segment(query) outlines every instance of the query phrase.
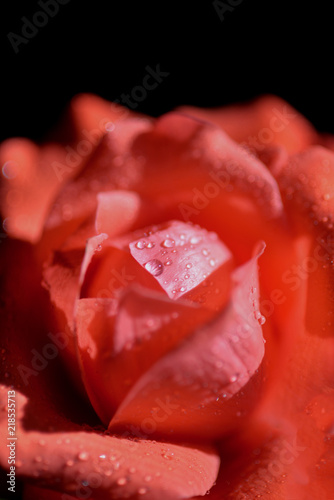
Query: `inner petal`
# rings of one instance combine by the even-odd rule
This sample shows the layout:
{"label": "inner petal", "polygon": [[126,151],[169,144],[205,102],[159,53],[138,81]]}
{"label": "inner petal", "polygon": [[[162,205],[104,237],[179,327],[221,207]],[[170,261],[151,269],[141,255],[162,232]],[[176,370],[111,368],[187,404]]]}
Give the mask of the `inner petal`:
{"label": "inner petal", "polygon": [[195,293],[195,289],[201,284],[204,288],[208,287],[211,275],[222,266],[231,267],[232,261],[232,255],[228,248],[218,239],[216,233],[207,231],[196,225],[179,221],[172,221],[159,229],[144,232],[142,236],[129,244],[131,254],[139,264],[145,268],[159,283],[170,299],[177,299],[184,296],[200,303],[203,298],[203,294]]}

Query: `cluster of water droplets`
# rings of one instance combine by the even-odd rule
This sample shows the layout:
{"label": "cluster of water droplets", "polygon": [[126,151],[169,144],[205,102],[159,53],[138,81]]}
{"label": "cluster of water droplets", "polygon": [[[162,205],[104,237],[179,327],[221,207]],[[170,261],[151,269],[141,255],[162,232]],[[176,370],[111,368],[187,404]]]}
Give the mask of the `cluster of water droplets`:
{"label": "cluster of water droplets", "polygon": [[172,225],[171,230],[159,231],[149,231],[142,236],[134,245],[135,249],[139,251],[145,250],[145,256],[148,256],[147,250],[153,250],[152,254],[152,258],[142,262],[139,255],[135,257],[151,275],[162,280],[160,282],[166,290],[171,298],[177,298],[191,290],[201,283],[205,287],[210,287],[210,282],[205,281],[210,274],[219,266],[219,259],[213,254],[218,251],[218,238],[215,232],[207,232],[198,226],[192,225],[192,230],[189,235],[189,224],[185,229],[187,230],[182,233],[182,227],[177,231]]}

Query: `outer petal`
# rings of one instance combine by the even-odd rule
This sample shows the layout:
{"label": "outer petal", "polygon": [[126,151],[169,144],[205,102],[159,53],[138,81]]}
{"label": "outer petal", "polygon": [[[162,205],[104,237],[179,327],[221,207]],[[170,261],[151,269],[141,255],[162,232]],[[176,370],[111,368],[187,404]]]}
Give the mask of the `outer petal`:
{"label": "outer petal", "polygon": [[179,108],[182,112],[194,117],[217,124],[236,141],[253,151],[262,151],[269,145],[278,145],[282,146],[291,153],[301,150],[309,145],[317,142],[318,138],[317,133],[306,119],[281,98],[271,95],[259,97],[253,101],[243,104],[239,104],[212,109],[203,109],[187,106]]}
{"label": "outer petal", "polygon": [[[137,429],[159,435],[188,436],[198,439],[210,439],[224,434],[238,423],[238,419],[247,406],[252,406],[245,387],[245,393],[239,392],[249,381],[259,367],[264,353],[262,331],[258,319],[263,320],[257,304],[257,259],[253,258],[250,262],[237,270],[235,274],[237,285],[233,293],[230,307],[210,324],[197,331],[180,346],[164,357],[145,374],[131,390],[110,423],[110,429]],[[161,401],[165,408],[166,415],[161,415]]]}
{"label": "outer petal", "polygon": [[296,233],[303,236],[309,245],[309,254],[305,256],[299,268],[292,269],[286,273],[285,279],[293,288],[297,288],[301,282],[307,280],[308,285],[307,300],[306,322],[306,327],[308,331],[320,336],[332,335],[333,308],[332,303],[334,295],[333,288],[333,278],[334,239],[332,232],[334,221],[334,153],[321,147],[314,147],[292,157],[276,174],[277,178],[281,188],[289,215],[294,224]]}
{"label": "outer petal", "polygon": [[[36,484],[77,496],[92,495],[95,499],[128,498],[144,496],[148,499],[166,499],[188,498],[194,495],[204,495],[214,482],[218,471],[219,459],[212,449],[203,447],[194,447],[143,440],[136,441],[121,437],[113,437],[90,432],[82,432],[45,433],[25,430],[22,424],[25,414],[26,398],[16,391],[17,423],[16,473],[18,478],[24,478]],[[6,437],[7,433],[7,387],[1,386],[1,405],[0,424]],[[7,468],[7,443],[1,442],[0,463],[2,467]]]}
{"label": "outer petal", "polygon": [[6,232],[11,236],[32,242],[38,241],[42,233],[44,223],[53,200],[60,187],[59,182],[55,179],[54,172],[50,165],[51,160],[62,161],[64,156],[63,148],[56,144],[50,144],[39,148],[31,141],[24,139],[9,139],[2,144],[0,150],[0,163],[2,167],[1,190],[1,210],[5,225]]}
{"label": "outer petal", "polygon": [[[112,132],[108,132],[102,139],[96,150],[89,158],[79,176],[69,183],[61,192],[54,205],[46,224],[47,231],[54,230],[61,225],[67,225],[71,222],[79,226],[81,222],[90,215],[95,212],[97,204],[97,196],[98,192],[110,191],[116,188],[126,189],[131,187],[131,181],[133,177],[138,177],[140,173],[134,166],[134,160],[130,157],[125,165],[121,158],[129,154],[134,137],[148,127],[148,120],[139,118],[126,120],[116,124]],[[63,212],[65,206],[69,207],[71,214],[71,221],[64,221]]]}

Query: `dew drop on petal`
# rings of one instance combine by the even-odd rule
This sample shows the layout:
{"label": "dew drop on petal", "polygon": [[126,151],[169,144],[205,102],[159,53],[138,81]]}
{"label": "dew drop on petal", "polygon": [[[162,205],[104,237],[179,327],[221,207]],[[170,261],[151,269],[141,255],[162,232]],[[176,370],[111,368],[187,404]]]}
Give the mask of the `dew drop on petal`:
{"label": "dew drop on petal", "polygon": [[123,477],[121,479],[120,477],[117,481],[117,484],[121,486],[126,484],[127,483],[127,479]]}
{"label": "dew drop on petal", "polygon": [[168,450],[164,452],[163,451],[162,457],[166,459],[167,460],[172,460],[174,456],[174,453]]}
{"label": "dew drop on petal", "polygon": [[151,259],[153,260],[148,261],[144,266],[146,270],[152,274],[154,276],[160,276],[163,272],[164,268],[162,263],[160,260],[156,259]]}
{"label": "dew drop on petal", "polygon": [[208,256],[210,252],[206,249],[204,249],[206,248],[202,249],[202,253],[204,256]]}
{"label": "dew drop on petal", "polygon": [[143,495],[147,493],[147,488],[143,487],[142,487],[138,489],[138,493],[139,495]]}
{"label": "dew drop on petal", "polygon": [[170,238],[166,238],[161,244],[162,247],[167,248],[173,248],[175,244],[175,241],[174,240]]}
{"label": "dew drop on petal", "polygon": [[90,458],[89,457],[88,453],[83,451],[82,453],[81,451],[78,455],[78,459],[82,461],[86,461]]}
{"label": "dew drop on petal", "polygon": [[144,249],[145,247],[146,249],[146,242],[142,240],[140,240],[136,242],[135,247],[140,250]]}
{"label": "dew drop on petal", "polygon": [[200,236],[192,236],[189,241],[190,243],[191,244],[195,244],[193,245],[200,243],[202,241],[202,237]]}
{"label": "dew drop on petal", "polygon": [[150,249],[154,247],[155,246],[154,242],[148,242],[146,246],[146,248]]}

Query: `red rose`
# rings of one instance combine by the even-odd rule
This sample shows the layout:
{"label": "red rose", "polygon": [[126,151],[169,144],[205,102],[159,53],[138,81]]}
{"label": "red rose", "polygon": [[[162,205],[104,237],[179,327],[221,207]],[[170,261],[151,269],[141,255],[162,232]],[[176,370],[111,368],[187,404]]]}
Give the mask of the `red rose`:
{"label": "red rose", "polygon": [[24,484],[24,499],[41,498],[136,498],[159,499],[194,498],[210,491],[212,499],[332,499],[334,494],[333,306],[333,240],[334,158],[332,138],[318,134],[304,118],[280,99],[269,95],[249,104],[208,111],[185,107],[156,119],[140,116],[88,94],[75,98],[55,140],[39,147],[25,139],[10,139],[1,146],[3,235],[2,242],[3,370],[0,461],[10,493]]}

